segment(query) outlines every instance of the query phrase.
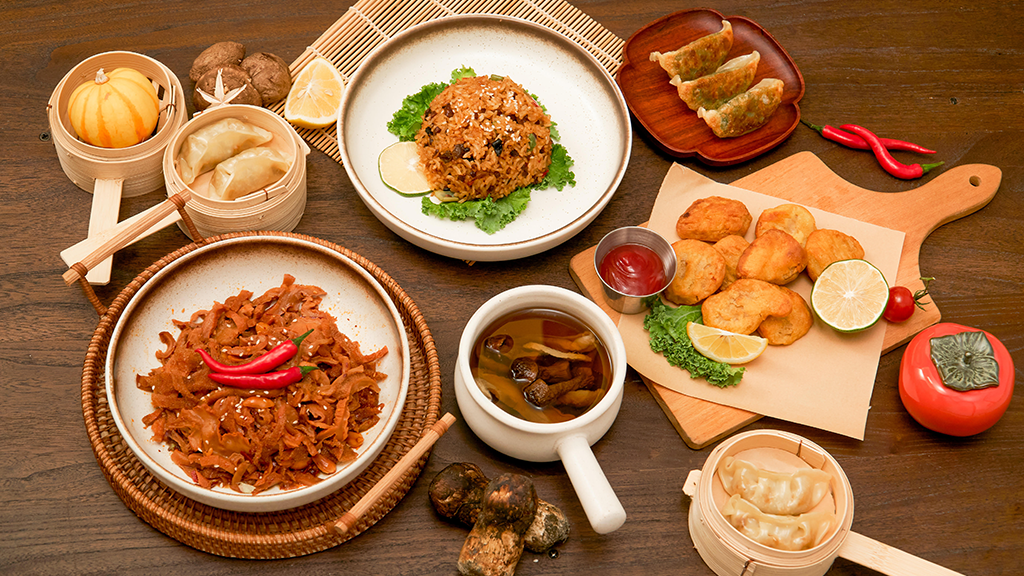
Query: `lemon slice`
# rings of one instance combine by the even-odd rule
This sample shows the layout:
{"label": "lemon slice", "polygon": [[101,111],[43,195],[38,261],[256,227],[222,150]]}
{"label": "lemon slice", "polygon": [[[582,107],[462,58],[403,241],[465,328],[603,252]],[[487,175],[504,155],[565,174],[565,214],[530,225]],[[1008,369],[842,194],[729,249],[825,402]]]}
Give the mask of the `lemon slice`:
{"label": "lemon slice", "polygon": [[284,113],[285,119],[297,126],[305,128],[324,128],[335,123],[344,90],[344,83],[338,70],[327,60],[317,56],[298,73],[286,98]]}
{"label": "lemon slice", "polygon": [[431,187],[419,164],[418,144],[411,141],[406,141],[393,144],[385,148],[378,157],[378,167],[381,180],[390,188],[406,196],[419,196],[431,192]]}
{"label": "lemon slice", "polygon": [[850,259],[834,262],[824,269],[815,282],[810,297],[812,309],[821,320],[834,329],[843,332],[854,332],[866,329],[877,323],[884,313],[889,297],[889,287],[882,273],[873,265],[863,259]]}
{"label": "lemon slice", "polygon": [[742,364],[747,363],[755,359],[763,353],[768,344],[766,339],[757,336],[740,334],[692,322],[688,322],[687,327],[687,333],[695,349],[701,354],[715,361],[731,364]]}

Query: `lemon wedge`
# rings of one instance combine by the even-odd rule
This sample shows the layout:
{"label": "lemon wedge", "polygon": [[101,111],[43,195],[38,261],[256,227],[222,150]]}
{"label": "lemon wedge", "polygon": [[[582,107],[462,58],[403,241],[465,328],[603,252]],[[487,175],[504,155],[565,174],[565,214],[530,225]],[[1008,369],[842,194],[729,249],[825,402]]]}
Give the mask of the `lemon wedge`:
{"label": "lemon wedge", "polygon": [[687,333],[695,349],[701,354],[715,361],[731,364],[743,364],[754,360],[764,352],[768,344],[766,339],[757,336],[740,334],[692,322],[688,322],[687,327]]}
{"label": "lemon wedge", "polygon": [[344,83],[338,70],[327,60],[321,57],[316,57],[303,68],[298,73],[286,98],[283,116],[291,123],[302,128],[326,128],[336,121],[344,90]]}
{"label": "lemon wedge", "polygon": [[889,287],[882,273],[873,265],[863,259],[851,259],[834,262],[824,269],[815,282],[811,294],[811,306],[817,316],[830,327],[841,332],[854,332],[866,329],[874,325],[883,315],[887,305],[889,296]]}
{"label": "lemon wedge", "polygon": [[381,180],[390,188],[403,195],[410,196],[419,196],[431,192],[431,187],[420,166],[418,150],[418,144],[410,140],[393,144],[385,148],[378,157],[378,167]]}

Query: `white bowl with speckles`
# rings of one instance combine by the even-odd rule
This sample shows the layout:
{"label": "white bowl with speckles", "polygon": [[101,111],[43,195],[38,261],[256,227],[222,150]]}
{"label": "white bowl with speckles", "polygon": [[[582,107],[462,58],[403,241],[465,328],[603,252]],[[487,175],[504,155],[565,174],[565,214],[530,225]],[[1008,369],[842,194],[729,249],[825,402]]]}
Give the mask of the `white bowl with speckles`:
{"label": "white bowl with speckles", "polygon": [[[272,512],[304,505],[331,494],[358,476],[380,453],[396,427],[405,401],[410,377],[409,344],[401,315],[386,291],[368,271],[342,253],[306,239],[290,236],[244,236],[215,242],[177,258],[150,278],[129,301],[112,332],[105,368],[106,392],[114,422],[127,445],[151,473],[172,489],[198,502],[222,509],[246,512]],[[187,320],[196,310],[207,309],[246,288],[257,296],[281,284],[284,274],[292,274],[297,284],[313,284],[327,292],[319,307],[335,316],[339,330],[358,343],[365,354],[387,346],[388,351],[377,367],[389,376],[380,384],[380,402],[384,404],[378,424],[364,433],[364,442],[355,461],[345,464],[313,486],[289,490],[273,488],[258,494],[238,493],[225,486],[211,489],[199,486],[172,460],[170,446],[153,440],[152,430],[143,424],[143,418],[154,410],[150,393],[136,387],[136,374],[146,374],[161,364],[155,355],[166,348],[159,338],[160,331],[179,335],[171,320]]]}
{"label": "white bowl with speckles", "polygon": [[[563,243],[587,226],[607,206],[622,179],[630,157],[632,136],[629,112],[619,88],[604,66],[579,44],[546,27],[517,18],[476,14],[446,17],[411,27],[373,50],[349,80],[337,121],[338,144],[345,168],[360,198],[378,219],[398,235],[420,247],[445,256],[476,261],[504,261],[530,256]],[[574,161],[575,187],[532,191],[530,204],[516,220],[492,235],[477,228],[472,221],[449,221],[422,214],[420,198],[405,197],[388,188],[380,179],[377,161],[381,150],[399,140],[386,127],[406,96],[417,93],[426,84],[450,81],[452,70],[470,66],[478,75],[507,75],[537,97],[558,127],[560,141]]]}

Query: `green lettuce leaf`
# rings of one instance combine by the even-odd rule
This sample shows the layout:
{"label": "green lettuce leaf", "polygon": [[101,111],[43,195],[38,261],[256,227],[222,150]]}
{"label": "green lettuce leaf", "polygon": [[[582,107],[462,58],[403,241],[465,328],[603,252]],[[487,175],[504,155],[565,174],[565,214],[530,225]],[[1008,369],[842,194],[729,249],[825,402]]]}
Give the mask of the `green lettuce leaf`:
{"label": "green lettuce leaf", "polygon": [[420,92],[406,97],[403,101],[401,109],[395,112],[392,119],[387,125],[389,131],[397,136],[402,141],[413,141],[422,123],[423,116],[431,101],[446,88],[448,84],[440,83],[432,83],[422,87]]}
{"label": "green lettuce leaf", "polygon": [[464,202],[447,202],[436,204],[428,197],[424,197],[421,202],[421,211],[425,214],[445,219],[458,221],[472,219],[478,228],[490,234],[497,232],[515,219],[526,207],[530,199],[530,188],[519,188],[497,202],[489,198]]}
{"label": "green lettuce leaf", "polygon": [[560,144],[554,143],[552,150],[552,159],[547,173],[542,181],[535,186],[538,189],[555,188],[560,191],[567,185],[576,186],[575,176],[571,169],[574,163],[572,159],[568,154],[566,148]]}
{"label": "green lettuce leaf", "polygon": [[650,335],[650,346],[653,351],[662,354],[671,365],[687,370],[691,374],[691,378],[704,378],[710,383],[722,388],[737,385],[742,378],[744,368],[714,361],[697,352],[687,334],[686,327],[688,322],[702,323],[701,306],[681,306],[673,308],[663,303],[657,295],[647,300],[651,310],[644,319],[644,327]]}

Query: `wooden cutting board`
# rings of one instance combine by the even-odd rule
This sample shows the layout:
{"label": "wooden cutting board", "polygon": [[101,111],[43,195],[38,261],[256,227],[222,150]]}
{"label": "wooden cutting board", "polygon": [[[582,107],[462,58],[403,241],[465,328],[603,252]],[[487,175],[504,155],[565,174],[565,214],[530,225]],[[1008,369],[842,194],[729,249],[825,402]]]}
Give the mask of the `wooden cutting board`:
{"label": "wooden cutting board", "polygon": [[[733,182],[734,186],[903,232],[905,237],[896,283],[915,291],[923,287],[919,265],[919,252],[924,239],[939,226],[979,210],[993,198],[1001,182],[1001,170],[994,166],[979,164],[958,166],[944,171],[928,182],[911,190],[894,193],[875,192],[853,185],[839,177],[811,152],[802,152]],[[688,446],[700,449],[760,418],[759,414],[683,395],[642,377]],[[601,283],[594,266],[595,246],[574,256],[570,263],[570,274],[583,293],[600,305],[613,320],[618,320],[620,314],[609,307],[603,296]],[[917,310],[909,321],[899,324],[887,324],[882,354],[905,343],[921,330],[938,322],[942,318],[937,306],[934,302],[923,310]]]}

